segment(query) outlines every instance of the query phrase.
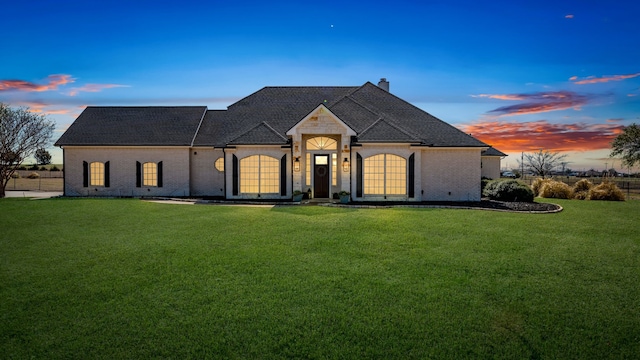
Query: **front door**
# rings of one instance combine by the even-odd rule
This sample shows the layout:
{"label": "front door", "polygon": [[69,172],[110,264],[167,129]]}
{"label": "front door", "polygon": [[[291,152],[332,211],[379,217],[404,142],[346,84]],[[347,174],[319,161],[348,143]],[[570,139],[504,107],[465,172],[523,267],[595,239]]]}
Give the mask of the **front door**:
{"label": "front door", "polygon": [[329,155],[314,155],[314,197],[319,198],[329,198],[329,185],[330,181],[329,166]]}

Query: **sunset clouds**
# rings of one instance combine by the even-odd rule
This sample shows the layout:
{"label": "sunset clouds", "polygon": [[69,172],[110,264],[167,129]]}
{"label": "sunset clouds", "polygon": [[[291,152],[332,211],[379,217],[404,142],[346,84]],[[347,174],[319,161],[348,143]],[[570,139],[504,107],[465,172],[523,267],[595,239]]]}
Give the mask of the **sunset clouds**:
{"label": "sunset clouds", "polygon": [[609,119],[606,124],[592,124],[578,123],[562,124],[552,123],[546,120],[523,122],[495,121],[482,121],[471,124],[458,126],[461,130],[504,152],[511,152],[530,151],[540,149],[545,149],[555,151],[589,151],[610,148],[610,144],[614,137],[621,132],[624,126],[620,123],[619,119]]}
{"label": "sunset clouds", "polygon": [[[0,80],[0,92],[6,91],[7,92],[44,92],[57,90],[65,85],[75,83],[77,80],[70,75],[64,74],[54,74],[49,76],[41,83],[36,83],[23,80],[10,79],[6,80]],[[82,92],[99,92],[105,89],[120,87],[128,87],[128,85],[114,84],[104,84],[91,83],[78,87],[72,87],[65,95],[75,96]]]}
{"label": "sunset clouds", "polygon": [[46,91],[57,90],[59,86],[72,83],[76,80],[69,75],[61,74],[56,74],[47,76],[47,80],[44,84],[39,84],[22,80],[0,80],[0,91],[11,91],[42,92]]}
{"label": "sunset clouds", "polygon": [[488,112],[488,114],[500,116],[517,115],[521,115],[568,109],[572,108],[578,110],[590,100],[589,96],[569,91],[556,91],[554,92],[541,92],[526,94],[489,94],[471,95],[474,97],[478,97],[495,99],[513,101],[522,101],[521,103],[497,108]]}
{"label": "sunset clouds", "polygon": [[604,83],[614,81],[621,81],[627,79],[634,78],[640,76],[640,73],[633,73],[635,74],[618,75],[604,76],[598,77],[594,76],[590,76],[586,78],[580,79],[576,76],[572,76],[569,80],[576,84],[580,85],[600,83]]}

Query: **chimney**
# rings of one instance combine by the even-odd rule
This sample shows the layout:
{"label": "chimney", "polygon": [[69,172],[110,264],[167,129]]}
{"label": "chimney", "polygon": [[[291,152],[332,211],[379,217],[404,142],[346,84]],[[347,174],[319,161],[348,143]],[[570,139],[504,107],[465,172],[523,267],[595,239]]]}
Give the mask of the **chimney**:
{"label": "chimney", "polygon": [[379,82],[378,83],[378,87],[379,87],[384,90],[388,92],[389,92],[389,82],[385,79],[387,78],[381,78]]}

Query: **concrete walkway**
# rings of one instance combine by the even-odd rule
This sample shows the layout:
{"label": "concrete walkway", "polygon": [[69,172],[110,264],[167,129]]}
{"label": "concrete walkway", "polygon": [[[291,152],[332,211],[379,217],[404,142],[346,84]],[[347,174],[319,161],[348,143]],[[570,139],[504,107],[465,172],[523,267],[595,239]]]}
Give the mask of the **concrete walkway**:
{"label": "concrete walkway", "polygon": [[15,198],[19,197],[37,199],[51,198],[53,197],[62,196],[64,192],[57,192],[35,191],[5,191],[5,198]]}

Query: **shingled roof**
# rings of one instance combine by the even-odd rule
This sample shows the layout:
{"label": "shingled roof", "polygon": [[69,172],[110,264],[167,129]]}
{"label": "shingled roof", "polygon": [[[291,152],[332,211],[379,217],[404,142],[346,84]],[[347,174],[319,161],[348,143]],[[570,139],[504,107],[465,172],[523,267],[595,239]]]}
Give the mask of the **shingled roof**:
{"label": "shingled roof", "polygon": [[488,147],[484,143],[371,83],[367,83],[358,87],[266,87],[234,103],[225,110],[208,110],[204,107],[88,107],[56,143],[57,146],[74,145],[177,145],[222,147],[234,145],[255,144],[287,144],[289,140],[286,133],[321,104],[326,107],[357,134],[356,140],[361,143],[408,143],[439,147]]}
{"label": "shingled roof", "polygon": [[190,146],[206,111],[206,106],[188,106],[186,107],[87,107],[55,144],[55,146],[89,145],[128,146]]}

